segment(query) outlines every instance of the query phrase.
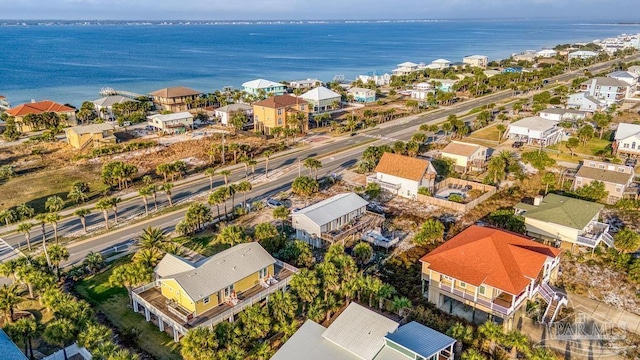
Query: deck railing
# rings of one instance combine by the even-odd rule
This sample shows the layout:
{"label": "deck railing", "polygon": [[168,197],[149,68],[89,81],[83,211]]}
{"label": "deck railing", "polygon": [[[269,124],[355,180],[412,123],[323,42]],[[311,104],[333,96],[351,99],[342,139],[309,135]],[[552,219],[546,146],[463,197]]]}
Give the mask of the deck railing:
{"label": "deck railing", "polygon": [[491,301],[486,300],[480,297],[475,297],[474,295],[464,291],[441,284],[439,285],[440,289],[444,291],[455,295],[464,299],[472,301],[477,303],[485,307],[504,315],[509,315],[512,311],[513,308],[508,308],[497,304]]}

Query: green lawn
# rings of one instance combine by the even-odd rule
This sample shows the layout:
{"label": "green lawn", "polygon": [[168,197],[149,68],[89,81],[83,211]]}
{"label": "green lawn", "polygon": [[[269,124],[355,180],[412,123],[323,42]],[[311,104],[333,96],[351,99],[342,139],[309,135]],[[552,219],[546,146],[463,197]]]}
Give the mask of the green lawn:
{"label": "green lawn", "polygon": [[496,146],[498,141],[499,132],[496,126],[489,126],[475,131],[467,136],[463,141],[468,141],[474,143],[479,143],[485,146],[489,145],[490,146]]}
{"label": "green lawn", "polygon": [[552,157],[561,160],[576,162],[584,158],[598,159],[601,156],[597,153],[603,150],[610,149],[611,141],[608,140],[609,138],[606,133],[602,140],[596,137],[592,139],[585,144],[580,143],[580,144],[577,148],[573,149],[575,156],[571,156],[569,149],[565,146],[566,142],[564,141],[559,144],[547,147],[551,150],[559,151],[559,153]]}
{"label": "green lawn", "polygon": [[112,271],[113,267],[130,261],[128,256],[117,261],[104,272],[88,278],[76,284],[75,289],[81,297],[88,301],[98,312],[103,314],[118,330],[124,341],[129,341],[134,343],[141,349],[152,355],[155,359],[181,359],[178,345],[174,343],[172,338],[164,332],[162,332],[153,324],[145,321],[144,316],[134,313],[130,306],[130,302],[126,289],[122,287],[114,287],[109,284],[108,279]]}
{"label": "green lawn", "polygon": [[31,173],[16,177],[0,183],[0,193],[5,194],[11,194],[11,196],[0,197],[0,210],[9,208],[24,203],[26,203],[38,212],[43,212],[46,198],[53,195],[57,195],[66,201],[66,196],[71,188],[72,184],[77,181],[87,181],[91,190],[91,196],[101,193],[105,186],[100,179],[99,167],[90,165],[78,165],[74,166],[66,166],[58,169]]}

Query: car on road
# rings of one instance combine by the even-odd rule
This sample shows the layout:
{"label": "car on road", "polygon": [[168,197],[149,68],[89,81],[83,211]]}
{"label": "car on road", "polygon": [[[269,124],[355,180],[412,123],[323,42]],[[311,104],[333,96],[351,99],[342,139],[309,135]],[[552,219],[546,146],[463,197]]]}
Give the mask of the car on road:
{"label": "car on road", "polygon": [[512,144],[512,147],[518,149],[523,147],[524,143],[521,141],[517,141]]}
{"label": "car on road", "polygon": [[275,208],[281,206],[283,206],[283,203],[277,200],[270,198],[266,200],[267,207],[268,206],[272,208]]}
{"label": "car on road", "polygon": [[625,164],[626,166],[630,166],[635,167],[637,163],[637,159],[635,158],[628,158],[625,162]]}

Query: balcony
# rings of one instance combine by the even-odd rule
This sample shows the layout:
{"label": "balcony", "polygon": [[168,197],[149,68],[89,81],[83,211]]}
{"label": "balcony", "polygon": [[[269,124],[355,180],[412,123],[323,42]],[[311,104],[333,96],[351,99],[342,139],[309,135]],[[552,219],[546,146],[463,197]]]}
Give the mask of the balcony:
{"label": "balcony", "polygon": [[579,245],[585,246],[593,248],[597,246],[600,241],[605,241],[607,245],[612,246],[612,240],[610,245],[608,240],[612,237],[608,233],[610,225],[594,221],[589,224],[584,232],[578,236],[576,240]]}
{"label": "balcony", "polygon": [[377,179],[375,175],[372,175],[367,177],[367,184],[370,183],[375,183],[379,184],[382,189],[393,193],[397,193],[397,191],[401,188],[401,184],[395,184],[387,182]]}
{"label": "balcony", "polygon": [[454,295],[455,300],[461,298],[473,302],[500,314],[506,316],[514,312],[521,303],[528,297],[529,293],[526,291],[514,298],[511,294],[503,293],[494,299],[490,300],[479,296],[476,297],[475,294],[469,291],[463,291],[460,289],[453,287],[449,284],[441,283],[439,285],[440,290],[446,293]]}

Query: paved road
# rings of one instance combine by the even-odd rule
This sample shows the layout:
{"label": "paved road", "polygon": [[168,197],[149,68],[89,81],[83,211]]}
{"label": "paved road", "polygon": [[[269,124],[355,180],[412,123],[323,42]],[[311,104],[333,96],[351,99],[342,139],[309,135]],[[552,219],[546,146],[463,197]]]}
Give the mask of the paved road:
{"label": "paved road", "polygon": [[[438,123],[451,114],[463,114],[481,105],[503,101],[512,96],[511,91],[504,91],[468,101],[424,115],[410,117],[387,123],[353,136],[347,136],[330,140],[325,143],[312,145],[303,150],[269,160],[270,181],[254,185],[254,190],[247,195],[248,200],[255,201],[279,192],[288,190],[293,179],[298,175],[297,162],[308,157],[321,157],[334,153],[338,154],[321,159],[324,167],[317,173],[322,176],[339,172],[354,165],[367,146],[383,144],[395,140],[408,140],[416,131],[416,127],[423,123]],[[81,242],[70,245],[71,263],[83,258],[90,251],[99,251],[129,242],[133,238],[146,226],[155,226],[170,231],[177,222],[182,219],[186,210],[176,212]],[[175,187],[172,196],[174,202],[187,201],[197,196],[202,196],[203,201],[209,189],[209,178],[198,177],[198,179]],[[144,205],[140,198],[134,197],[119,204],[118,209],[119,219],[124,220],[144,215]],[[61,221],[57,229],[60,236],[82,233],[82,226],[77,218],[72,217]],[[24,235],[14,233],[3,236],[0,242],[15,248],[26,245]],[[95,211],[85,219],[90,230],[105,226],[102,212]],[[239,181],[246,176],[242,166],[232,172],[229,182]],[[561,82],[579,76],[582,72],[573,72],[550,79],[552,84],[557,80]],[[34,226],[31,232],[33,244],[37,244],[41,238],[40,226]],[[257,166],[254,176],[259,178],[264,176],[264,161]],[[168,204],[164,193],[158,193],[158,205],[165,208]],[[605,69],[611,64],[604,64],[590,68],[595,72]],[[49,240],[53,237],[52,228],[47,224],[46,235]],[[215,187],[223,185],[222,177],[218,177],[214,182]],[[274,178],[277,173],[289,169],[288,173]],[[4,250],[0,245],[0,261]],[[14,250],[5,247],[5,252]],[[153,200],[149,202],[153,208]]]}

